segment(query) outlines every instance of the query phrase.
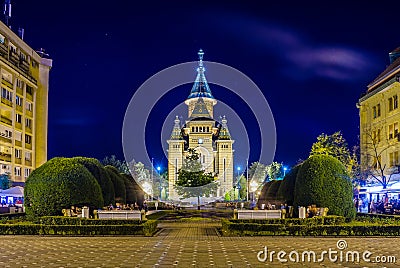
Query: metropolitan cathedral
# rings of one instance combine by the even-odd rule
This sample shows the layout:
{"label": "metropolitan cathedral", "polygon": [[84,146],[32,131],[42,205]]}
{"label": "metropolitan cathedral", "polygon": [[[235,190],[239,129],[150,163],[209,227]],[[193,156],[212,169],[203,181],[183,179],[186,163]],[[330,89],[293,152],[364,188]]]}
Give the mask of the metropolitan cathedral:
{"label": "metropolitan cathedral", "polygon": [[201,49],[198,53],[199,57],[197,72],[197,76],[189,95],[185,102],[188,108],[188,118],[182,123],[177,116],[174,121],[174,125],[170,139],[167,141],[169,146],[168,153],[169,198],[171,200],[178,200],[179,198],[174,186],[178,178],[178,172],[182,165],[188,153],[188,149],[194,149],[199,155],[200,161],[205,172],[211,172],[218,181],[217,197],[224,197],[225,193],[232,189],[233,185],[233,150],[232,146],[234,142],[230,135],[225,116],[219,122],[214,119],[213,109],[218,102],[213,96],[206,79],[205,74],[205,68],[203,64],[203,57],[204,53]]}

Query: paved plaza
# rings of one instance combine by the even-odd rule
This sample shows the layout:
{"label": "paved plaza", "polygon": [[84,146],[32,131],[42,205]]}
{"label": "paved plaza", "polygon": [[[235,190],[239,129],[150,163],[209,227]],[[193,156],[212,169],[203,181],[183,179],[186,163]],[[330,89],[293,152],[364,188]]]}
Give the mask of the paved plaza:
{"label": "paved plaza", "polygon": [[[394,264],[369,263],[363,262],[330,262],[327,255],[323,262],[315,263],[310,262],[298,263],[291,261],[283,264],[277,260],[261,262],[257,259],[257,253],[267,246],[268,252],[284,250],[288,254],[294,250],[300,253],[307,251],[314,251],[318,254],[325,250],[337,250],[337,240],[344,239],[347,243],[347,250],[364,252],[366,249],[373,253],[371,259],[377,256],[395,256],[400,258],[399,248],[400,244],[400,238],[349,238],[279,237],[221,237],[217,231],[220,222],[207,220],[202,221],[176,222],[163,222],[158,225],[162,229],[153,237],[70,237],[16,236],[1,236],[0,267],[162,267],[262,267],[400,267],[399,260]],[[261,258],[265,255],[261,254]]]}

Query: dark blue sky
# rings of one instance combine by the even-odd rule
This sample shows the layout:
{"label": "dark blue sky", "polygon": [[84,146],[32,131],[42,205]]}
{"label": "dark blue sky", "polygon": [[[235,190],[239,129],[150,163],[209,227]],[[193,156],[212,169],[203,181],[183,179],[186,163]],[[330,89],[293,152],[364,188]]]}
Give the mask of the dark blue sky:
{"label": "dark blue sky", "polygon": [[[227,64],[245,73],[260,87],[269,103],[275,118],[277,135],[276,161],[292,164],[300,158],[307,158],[312,143],[321,132],[331,133],[340,129],[351,146],[357,144],[358,126],[358,111],[355,105],[361,93],[365,92],[366,86],[388,65],[388,53],[400,44],[398,25],[398,4],[394,1],[382,1],[371,4],[365,1],[302,1],[275,3],[248,3],[236,1],[132,1],[23,1],[13,0],[11,23],[15,30],[19,27],[25,28],[25,41],[34,48],[44,47],[54,61],[50,79],[49,110],[49,157],[80,155],[99,158],[114,154],[122,159],[121,131],[125,110],[136,89],[153,74],[175,64],[196,60],[198,48],[205,50],[205,60]],[[151,124],[149,137],[156,137],[157,142],[149,142],[151,158],[162,159],[159,143],[159,125],[170,109],[186,98],[190,90],[189,85],[186,89],[177,91],[156,115]],[[257,142],[252,142],[250,161],[257,159]],[[218,92],[216,96],[228,104],[235,101]],[[246,127],[250,129],[256,126],[250,120]],[[240,116],[247,117],[245,112]]]}

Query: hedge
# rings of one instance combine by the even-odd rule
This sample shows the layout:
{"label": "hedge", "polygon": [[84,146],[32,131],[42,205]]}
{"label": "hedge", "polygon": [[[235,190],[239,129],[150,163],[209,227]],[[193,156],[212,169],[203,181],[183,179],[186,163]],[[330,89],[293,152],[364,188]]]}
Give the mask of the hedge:
{"label": "hedge", "polygon": [[157,230],[157,221],[151,220],[138,224],[112,225],[55,225],[33,224],[0,224],[0,235],[51,235],[74,236],[90,236],[97,235],[101,236],[106,235],[137,235],[152,236]]}
{"label": "hedge", "polygon": [[38,223],[45,225],[132,225],[136,224],[137,225],[142,223],[144,221],[129,219],[90,219],[74,217],[52,216],[44,216],[39,219]]}
{"label": "hedge", "polygon": [[225,235],[234,235],[247,236],[264,235],[303,236],[336,236],[340,235],[347,236],[400,236],[400,224],[394,225],[373,225],[369,224],[363,225],[296,225],[274,224],[244,223],[237,223],[223,219],[222,222],[222,233]]}
{"label": "hedge", "polygon": [[284,200],[289,206],[293,205],[296,177],[301,165],[297,165],[291,169],[290,170],[285,176],[281,183],[277,193],[277,199]]}
{"label": "hedge", "polygon": [[100,161],[94,158],[79,157],[75,157],[71,159],[75,161],[80,164],[81,164],[87,168],[90,173],[94,176],[98,183],[101,188],[103,198],[104,202],[102,205],[107,206],[115,203],[115,196],[114,187],[110,177],[107,172],[104,168]]}
{"label": "hedge", "polygon": [[337,225],[344,224],[346,219],[342,216],[338,216],[332,215],[333,216],[317,217],[301,219],[299,218],[276,219],[240,219],[230,220],[230,222],[235,223],[245,223],[268,224],[282,224],[287,226],[292,225]]}
{"label": "hedge", "polygon": [[124,180],[117,169],[114,167],[109,165],[104,167],[110,177],[114,187],[115,197],[115,202],[127,203],[126,202],[126,189],[125,185]]}

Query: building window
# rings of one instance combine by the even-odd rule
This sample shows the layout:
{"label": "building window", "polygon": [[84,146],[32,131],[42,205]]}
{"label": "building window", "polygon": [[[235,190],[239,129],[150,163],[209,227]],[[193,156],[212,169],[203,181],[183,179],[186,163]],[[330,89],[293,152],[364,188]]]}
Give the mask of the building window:
{"label": "building window", "polygon": [[393,138],[397,137],[398,133],[398,124],[396,121],[396,123],[389,125],[389,139],[393,139]]}
{"label": "building window", "polygon": [[25,178],[29,177],[29,176],[31,172],[32,171],[28,168],[25,168],[25,175],[24,173],[25,177]]}
{"label": "building window", "polygon": [[27,161],[31,161],[31,159],[32,153],[30,152],[25,152],[25,160]]}
{"label": "building window", "polygon": [[16,103],[18,106],[22,106],[23,99],[17,95],[16,98]]}
{"label": "building window", "polygon": [[5,42],[5,38],[1,33],[0,35],[0,44],[4,44]]}
{"label": "building window", "polygon": [[25,119],[25,124],[26,128],[31,128],[32,126],[32,120],[28,118]]}
{"label": "building window", "polygon": [[376,106],[374,106],[373,109],[373,118],[375,119],[377,116],[376,110]]}
{"label": "building window", "polygon": [[30,102],[26,101],[26,105],[24,106],[26,106],[26,110],[28,111],[32,111],[33,109],[33,104]]}
{"label": "building window", "polygon": [[14,172],[16,177],[17,176],[21,176],[21,167],[15,167]]}
{"label": "building window", "polygon": [[32,136],[25,134],[25,143],[30,144],[32,143]]}
{"label": "building window", "polygon": [[223,161],[223,181],[226,182],[226,158],[224,158]]}
{"label": "building window", "polygon": [[21,80],[17,78],[16,81],[17,87],[19,88],[23,88],[23,84],[24,85],[22,80]]}
{"label": "building window", "polygon": [[192,132],[194,132],[194,127],[192,127]]}
{"label": "building window", "polygon": [[393,97],[393,109],[397,109],[398,107],[398,96],[396,95],[394,96]]}
{"label": "building window", "polygon": [[21,159],[21,155],[22,151],[19,149],[15,149],[15,158]]}
{"label": "building window", "polygon": [[377,142],[379,143],[381,139],[381,131],[379,128],[377,131]]}
{"label": "building window", "polygon": [[377,106],[377,117],[380,117],[381,115],[381,107],[379,103]]}
{"label": "building window", "polygon": [[18,141],[22,141],[22,133],[18,131],[16,131],[15,140]]}
{"label": "building window", "polygon": [[390,153],[389,154],[389,161],[390,167],[393,167],[398,165],[399,163],[399,156],[398,151]]}
{"label": "building window", "polygon": [[10,101],[12,101],[12,92],[11,92],[8,90],[4,88],[2,88],[2,98],[6,99]]}
{"label": "building window", "polygon": [[11,52],[16,53],[17,48],[16,47],[15,45],[10,42],[9,43],[10,47],[10,51],[13,51]]}
{"label": "building window", "polygon": [[175,162],[175,173],[174,171],[175,174],[174,179],[174,183],[176,183],[178,174],[178,160],[176,157]]}
{"label": "building window", "polygon": [[16,114],[16,123],[21,123],[22,121],[22,115],[17,113]]}
{"label": "building window", "polygon": [[393,98],[389,98],[388,100],[389,104],[388,102],[389,109],[389,112],[393,110]]}
{"label": "building window", "polygon": [[203,144],[203,139],[199,138],[201,139],[198,139],[198,144]]}
{"label": "building window", "polygon": [[33,88],[27,85],[26,88],[26,93],[32,95],[33,93]]}

